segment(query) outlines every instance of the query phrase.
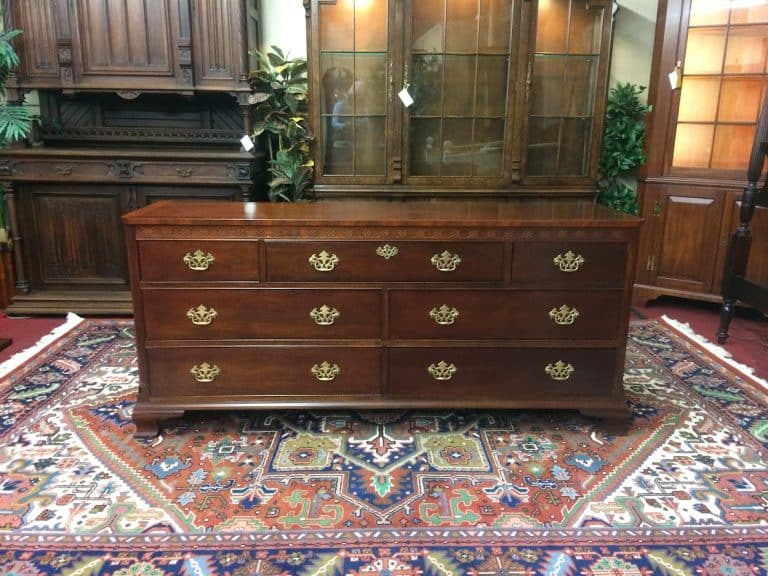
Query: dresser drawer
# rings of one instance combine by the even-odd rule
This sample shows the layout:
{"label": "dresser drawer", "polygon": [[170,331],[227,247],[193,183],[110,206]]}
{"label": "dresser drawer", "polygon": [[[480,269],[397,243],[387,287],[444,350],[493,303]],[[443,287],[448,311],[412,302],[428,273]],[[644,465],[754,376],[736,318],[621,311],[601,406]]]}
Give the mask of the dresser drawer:
{"label": "dresser drawer", "polygon": [[389,292],[389,338],[400,339],[611,339],[617,338],[621,317],[622,291],[566,291],[562,290],[540,291],[512,290],[439,290],[393,290]]}
{"label": "dresser drawer", "polygon": [[623,287],[625,283],[628,246],[622,243],[562,242],[555,243],[534,242],[516,242],[513,249],[512,282],[517,285],[527,285],[569,287],[587,286],[598,287]]}
{"label": "dresser drawer", "polygon": [[259,281],[259,241],[215,240],[173,240],[151,241],[145,240],[138,243],[140,274],[142,281],[191,281],[195,282],[216,281]]}
{"label": "dresser drawer", "polygon": [[380,339],[381,297],[379,290],[268,289],[264,288],[246,289],[176,289],[150,288],[142,291],[146,336],[150,340],[175,340],[192,339],[196,340],[265,338],[276,339],[333,339],[345,338]]}
{"label": "dresser drawer", "polygon": [[409,282],[413,281],[436,282],[501,282],[503,278],[503,243],[421,242],[322,242],[268,241],[266,247],[267,280],[275,282],[285,281],[316,282]]}
{"label": "dresser drawer", "polygon": [[380,354],[378,347],[297,347],[293,346],[273,347],[212,347],[147,348],[149,382],[153,398],[191,397],[284,396],[322,396],[368,394],[379,394]]}
{"label": "dresser drawer", "polygon": [[[396,396],[447,398],[466,398],[469,406],[473,398],[528,399],[546,399],[556,395],[605,395],[610,392],[615,372],[616,351],[612,348],[591,349],[575,348],[391,348],[389,352],[389,394]],[[573,370],[569,376],[569,365]]]}

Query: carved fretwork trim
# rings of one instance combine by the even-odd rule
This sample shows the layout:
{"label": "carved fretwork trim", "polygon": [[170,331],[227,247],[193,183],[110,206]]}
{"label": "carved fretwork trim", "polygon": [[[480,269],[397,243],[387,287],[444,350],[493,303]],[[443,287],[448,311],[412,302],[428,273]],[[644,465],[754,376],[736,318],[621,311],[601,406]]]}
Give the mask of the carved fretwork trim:
{"label": "carved fretwork trim", "polygon": [[135,139],[159,141],[165,140],[184,141],[192,139],[220,143],[239,143],[240,132],[227,130],[201,129],[136,128],[122,128],[88,127],[75,128],[61,127],[63,128],[44,130],[41,133],[44,140],[120,140]]}

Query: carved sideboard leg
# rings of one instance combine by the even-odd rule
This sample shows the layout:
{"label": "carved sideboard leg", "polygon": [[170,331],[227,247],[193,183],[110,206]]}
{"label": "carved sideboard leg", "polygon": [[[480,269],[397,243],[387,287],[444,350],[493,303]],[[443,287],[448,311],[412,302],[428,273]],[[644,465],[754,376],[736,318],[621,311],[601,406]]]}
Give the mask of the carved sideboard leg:
{"label": "carved sideboard leg", "polygon": [[181,418],[184,414],[185,410],[159,410],[151,407],[147,408],[143,408],[140,404],[134,408],[133,419],[136,429],[134,433],[134,437],[153,437],[158,435],[159,431],[159,421],[172,418]]}
{"label": "carved sideboard leg", "polygon": [[13,243],[14,263],[15,267],[16,283],[15,291],[19,294],[28,294],[30,290],[30,283],[26,273],[26,268],[23,251],[23,239],[20,233],[17,214],[16,199],[16,186],[11,182],[5,182],[5,186],[9,225]]}
{"label": "carved sideboard leg", "polygon": [[602,419],[602,424],[600,428],[605,432],[612,435],[622,436],[628,433],[630,418],[630,410],[628,406],[618,406],[614,408],[610,407],[596,408],[583,408],[578,410],[585,416],[598,418]]}

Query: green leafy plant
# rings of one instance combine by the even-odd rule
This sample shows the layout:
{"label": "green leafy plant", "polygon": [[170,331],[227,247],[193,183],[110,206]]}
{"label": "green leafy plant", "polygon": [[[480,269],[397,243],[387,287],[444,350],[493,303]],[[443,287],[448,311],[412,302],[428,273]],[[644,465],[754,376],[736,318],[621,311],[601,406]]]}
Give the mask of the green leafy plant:
{"label": "green leafy plant", "polygon": [[[23,32],[19,29],[9,29],[0,32],[0,148],[4,148],[14,141],[24,139],[30,132],[35,118],[22,103],[8,102],[7,98],[6,83],[11,73],[20,63],[18,56],[12,45],[12,40]],[[0,228],[6,231],[8,222],[6,206],[5,192],[0,184]],[[3,17],[2,10],[0,10],[0,21]]]}
{"label": "green leafy plant", "polygon": [[610,90],[607,100],[597,186],[599,193],[598,199],[602,203],[619,211],[632,214],[638,214],[638,205],[636,189],[636,169],[645,163],[645,116],[653,108],[643,103],[640,99],[645,87],[629,83],[620,83]]}
{"label": "green leafy plant", "polygon": [[255,51],[260,67],[250,74],[251,96],[250,101],[254,104],[257,118],[254,123],[253,138],[265,137],[270,175],[268,194],[270,201],[298,201],[306,199],[311,184],[314,164],[311,155],[312,135],[308,125],[307,84],[307,61],[303,58],[288,58],[279,47],[273,45],[267,54]]}

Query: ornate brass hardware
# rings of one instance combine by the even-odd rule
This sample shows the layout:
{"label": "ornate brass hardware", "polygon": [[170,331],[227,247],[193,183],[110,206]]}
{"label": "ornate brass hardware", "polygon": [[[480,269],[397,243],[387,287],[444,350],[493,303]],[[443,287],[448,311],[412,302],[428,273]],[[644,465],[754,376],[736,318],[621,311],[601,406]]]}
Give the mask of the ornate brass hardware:
{"label": "ornate brass hardware", "polygon": [[459,315],[459,311],[455,308],[450,308],[445,304],[438,308],[433,308],[429,313],[429,317],[433,319],[438,325],[449,325],[453,324]]}
{"label": "ornate brass hardware", "polygon": [[218,366],[214,364],[212,366],[206,362],[199,365],[194,365],[189,372],[194,376],[195,380],[201,383],[211,383],[221,372]]}
{"label": "ornate brass hardware", "polygon": [[308,261],[317,271],[324,272],[332,271],[341,260],[334,254],[330,254],[324,250],[319,255],[313,254],[309,257]]}
{"label": "ornate brass hardware", "polygon": [[545,367],[545,371],[554,381],[567,381],[576,369],[570,364],[566,364],[559,360],[554,365],[550,364]]}
{"label": "ornate brass hardware", "polygon": [[571,308],[567,305],[563,305],[559,308],[554,308],[549,312],[549,316],[556,324],[564,326],[567,325],[572,325],[580,315],[579,311],[575,308]]}
{"label": "ornate brass hardware", "polygon": [[335,364],[331,364],[324,360],[320,365],[316,364],[312,366],[311,371],[318,381],[325,382],[332,381],[341,371],[340,367]]}
{"label": "ornate brass hardware", "polygon": [[189,168],[176,168],[175,172],[176,171],[177,175],[183,178],[187,178],[189,177],[193,174],[193,170]]}
{"label": "ornate brass hardware", "polygon": [[309,315],[314,320],[317,325],[324,326],[328,326],[333,325],[336,319],[340,317],[340,312],[335,308],[331,308],[326,305],[324,305],[319,308],[313,308]]}
{"label": "ornate brass hardware", "polygon": [[183,258],[183,262],[187,265],[190,270],[197,271],[206,271],[215,260],[215,258],[211,253],[206,254],[200,250],[196,250],[194,254],[187,253]]}
{"label": "ornate brass hardware", "polygon": [[582,255],[578,255],[569,250],[565,255],[560,254],[553,259],[554,264],[563,272],[573,272],[578,271],[585,261]]}
{"label": "ornate brass hardware", "polygon": [[449,381],[458,370],[454,364],[449,364],[441,360],[437,365],[433,364],[430,365],[427,370],[432,375],[435,380],[442,381]]}
{"label": "ornate brass hardware", "polygon": [[455,271],[462,261],[460,257],[445,250],[442,254],[436,254],[431,258],[431,262],[440,272],[448,272]]}
{"label": "ornate brass hardware", "polygon": [[206,325],[210,325],[215,318],[217,318],[218,314],[214,308],[208,308],[202,304],[195,308],[190,308],[186,314],[191,321],[193,325],[203,326]]}
{"label": "ornate brass hardware", "polygon": [[64,176],[68,176],[72,174],[72,167],[70,166],[57,165],[55,168],[57,174]]}
{"label": "ornate brass hardware", "polygon": [[376,254],[381,257],[387,260],[397,255],[399,251],[397,247],[387,244],[383,245],[385,246],[380,246],[376,248]]}

